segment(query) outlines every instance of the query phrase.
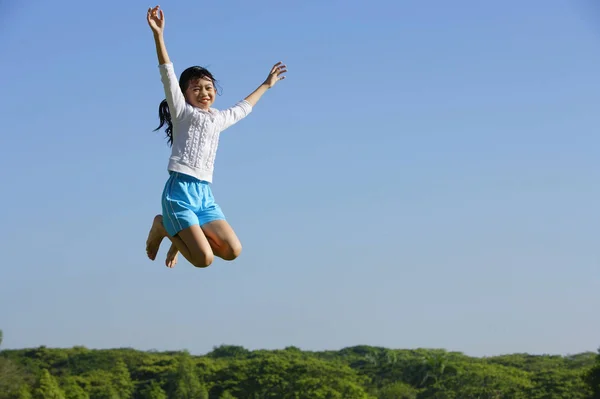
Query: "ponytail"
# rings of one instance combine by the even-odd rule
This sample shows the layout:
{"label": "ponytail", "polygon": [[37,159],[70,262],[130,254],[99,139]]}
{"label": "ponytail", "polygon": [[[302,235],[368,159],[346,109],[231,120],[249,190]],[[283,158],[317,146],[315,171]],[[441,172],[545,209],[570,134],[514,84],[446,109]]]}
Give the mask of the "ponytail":
{"label": "ponytail", "polygon": [[172,146],[173,140],[172,131],[173,133],[173,126],[171,118],[170,111],[166,99],[160,103],[159,108],[159,116],[160,124],[154,131],[158,130],[166,124],[168,125],[165,130],[167,138],[168,144],[170,146]]}

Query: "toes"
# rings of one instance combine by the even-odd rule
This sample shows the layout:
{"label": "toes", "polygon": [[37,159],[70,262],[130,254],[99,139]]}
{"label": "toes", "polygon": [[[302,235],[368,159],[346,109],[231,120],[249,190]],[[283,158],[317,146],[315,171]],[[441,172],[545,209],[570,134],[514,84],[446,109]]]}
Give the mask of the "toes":
{"label": "toes", "polygon": [[148,244],[146,248],[147,255],[151,260],[155,260],[158,250],[158,246],[155,244]]}
{"label": "toes", "polygon": [[167,267],[172,268],[177,264],[177,256],[175,255],[174,257],[169,255],[170,256],[167,256],[165,263]]}

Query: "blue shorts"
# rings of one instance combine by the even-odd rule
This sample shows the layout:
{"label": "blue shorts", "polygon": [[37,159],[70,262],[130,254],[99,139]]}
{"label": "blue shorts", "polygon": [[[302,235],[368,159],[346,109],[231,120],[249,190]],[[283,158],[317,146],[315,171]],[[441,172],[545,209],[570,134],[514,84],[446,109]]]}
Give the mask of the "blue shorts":
{"label": "blue shorts", "polygon": [[212,191],[209,183],[188,175],[176,172],[169,172],[170,176],[165,185],[162,196],[162,204],[163,224],[167,232],[170,236],[174,236],[182,230],[195,225],[203,225],[215,220],[225,220],[225,217],[219,205],[215,203]]}

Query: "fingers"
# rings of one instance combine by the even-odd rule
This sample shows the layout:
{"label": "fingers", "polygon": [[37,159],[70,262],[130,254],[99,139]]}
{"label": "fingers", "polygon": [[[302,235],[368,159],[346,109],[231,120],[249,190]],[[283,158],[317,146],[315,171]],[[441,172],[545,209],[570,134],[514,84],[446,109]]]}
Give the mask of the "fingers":
{"label": "fingers", "polygon": [[283,62],[279,61],[281,62],[276,63],[273,67],[271,71],[271,73],[275,73],[278,69],[287,67],[281,63]]}
{"label": "fingers", "polygon": [[153,30],[163,29],[165,20],[163,12],[159,5],[152,8],[148,8],[147,15],[147,23],[151,26]]}
{"label": "fingers", "polygon": [[[157,19],[164,20],[164,14],[162,8],[161,10],[159,5],[156,6],[148,9],[148,13],[147,14],[148,20],[153,19]],[[160,10],[160,18],[158,18],[158,13]]]}
{"label": "fingers", "polygon": [[[275,74],[277,76],[281,75],[282,73],[286,73],[287,71],[287,66],[281,62],[277,62],[273,67],[271,71],[271,74]],[[285,77],[281,77],[282,80]]]}

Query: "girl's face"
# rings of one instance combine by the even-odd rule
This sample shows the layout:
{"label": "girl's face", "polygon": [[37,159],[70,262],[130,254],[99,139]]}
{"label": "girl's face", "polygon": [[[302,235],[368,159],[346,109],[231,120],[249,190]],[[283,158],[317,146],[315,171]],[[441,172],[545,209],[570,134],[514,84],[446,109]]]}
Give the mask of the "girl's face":
{"label": "girl's face", "polygon": [[202,78],[190,81],[187,89],[184,94],[187,102],[193,106],[205,110],[209,110],[215,100],[216,90],[212,81],[207,78]]}

